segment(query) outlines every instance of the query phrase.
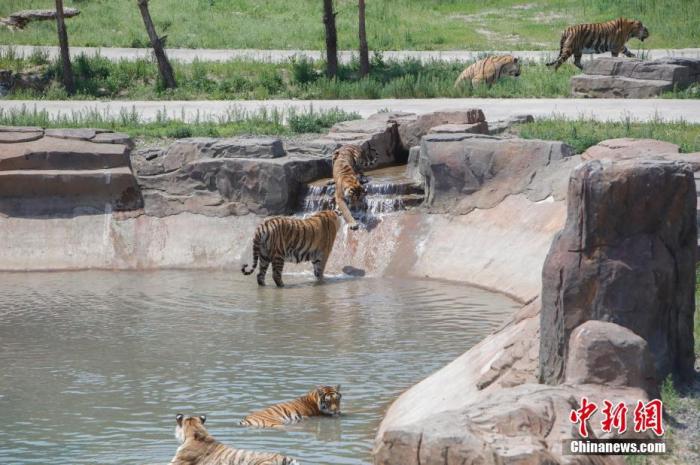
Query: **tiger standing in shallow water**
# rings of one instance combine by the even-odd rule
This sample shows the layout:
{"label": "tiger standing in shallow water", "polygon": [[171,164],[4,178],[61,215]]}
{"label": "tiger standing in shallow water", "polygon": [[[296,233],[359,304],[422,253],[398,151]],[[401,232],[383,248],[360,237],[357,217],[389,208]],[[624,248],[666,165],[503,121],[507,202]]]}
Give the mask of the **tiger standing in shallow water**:
{"label": "tiger standing in shallow water", "polygon": [[244,264],[241,271],[245,275],[251,275],[259,264],[259,271],[257,275],[257,281],[260,286],[264,286],[267,270],[271,262],[273,271],[273,279],[278,287],[283,287],[282,274],[285,260],[289,260],[299,263],[305,261],[311,261],[314,268],[314,275],[319,281],[323,279],[324,271],[335,241],[337,232],[340,228],[340,219],[337,211],[326,210],[314,214],[304,219],[278,216],[266,219],[256,228],[253,240],[253,266],[247,271],[248,264]]}
{"label": "tiger standing in shallow water", "polygon": [[362,147],[355,145],[346,145],[341,147],[333,153],[332,159],[333,167],[333,181],[335,185],[335,204],[352,230],[356,230],[360,227],[353,217],[346,202],[347,198],[351,204],[356,204],[360,202],[366,193],[364,188],[361,182],[362,170],[370,167],[376,164],[376,157],[372,155],[373,150],[369,147],[363,151]]}
{"label": "tiger standing in shallow water", "polygon": [[512,55],[503,55],[501,56],[490,56],[474,63],[465,69],[459,76],[455,82],[454,87],[458,87],[463,81],[468,81],[474,86],[484,83],[490,86],[503,77],[520,77],[520,64],[518,58]]}
{"label": "tiger standing in shallow water", "polygon": [[263,427],[275,427],[300,422],[304,417],[323,416],[340,416],[340,385],[336,386],[324,386],[314,389],[305,395],[291,401],[277,404],[260,411],[255,412],[245,417],[240,423],[244,426]]}
{"label": "tiger standing in shallow water", "polygon": [[236,449],[226,446],[213,438],[204,427],[206,417],[185,417],[181,414],[177,414],[175,435],[181,444],[169,465],[299,465],[297,461],[282,454],[251,451]]}
{"label": "tiger standing in shallow water", "polygon": [[561,35],[559,56],[556,60],[546,64],[548,66],[554,66],[555,71],[573,55],[575,65],[582,70],[581,58],[583,53],[589,54],[611,52],[612,56],[616,57],[621,53],[628,57],[636,57],[626,47],[626,42],[635,37],[642,41],[649,37],[649,30],[643,26],[642,21],[621,18],[607,22],[591,24],[581,24],[569,27]]}

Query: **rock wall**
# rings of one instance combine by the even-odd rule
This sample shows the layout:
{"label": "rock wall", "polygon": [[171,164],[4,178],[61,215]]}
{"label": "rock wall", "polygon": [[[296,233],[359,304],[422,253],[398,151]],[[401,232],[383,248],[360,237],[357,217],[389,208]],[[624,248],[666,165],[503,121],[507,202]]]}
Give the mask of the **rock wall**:
{"label": "rock wall", "polygon": [[[605,398],[632,404],[658,396],[659,384],[667,372],[686,376],[694,363],[692,330],[694,304],[696,217],[693,165],[676,161],[682,154],[643,153],[647,141],[610,141],[587,155],[595,159],[576,168],[571,176],[566,227],[553,244],[543,274],[542,300],[536,299],[519,311],[510,323],[442,369],[406,391],[390,407],[376,434],[373,462],[378,465],[475,464],[574,464],[562,449],[564,440],[581,437],[567,416],[583,396],[599,404]],[[597,465],[625,464],[621,456],[578,456],[574,463]],[[590,423],[593,438],[645,437],[628,429],[623,436],[602,432],[598,421]],[[552,385],[537,384],[540,373],[557,375],[548,380]],[[620,145],[622,162],[604,159],[617,157],[615,147]]]}
{"label": "rock wall", "polygon": [[630,329],[647,340],[654,358],[658,375],[663,378],[671,372],[688,376],[693,372],[694,360],[693,327],[696,252],[697,240],[696,191],[691,166],[679,162],[627,160],[612,162],[608,160],[593,160],[573,170],[569,183],[567,223],[562,232],[557,236],[548,255],[543,271],[540,365],[542,382],[557,383],[563,380],[566,367],[568,341],[573,330],[588,319],[610,321]]}

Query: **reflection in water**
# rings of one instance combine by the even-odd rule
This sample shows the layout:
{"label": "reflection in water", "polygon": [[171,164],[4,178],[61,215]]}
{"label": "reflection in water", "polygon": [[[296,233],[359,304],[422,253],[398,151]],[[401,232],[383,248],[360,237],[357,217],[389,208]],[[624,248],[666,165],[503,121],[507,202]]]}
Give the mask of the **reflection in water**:
{"label": "reflection in water", "polygon": [[[358,278],[349,279],[331,278],[324,284],[316,284],[309,275],[288,275],[286,289],[262,288],[237,273],[168,271],[164,272],[120,273],[100,272],[3,274],[0,283],[0,405],[4,426],[0,441],[2,464],[123,464],[168,463],[178,445],[173,437],[175,413],[208,414],[207,427],[218,440],[235,447],[275,451],[293,456],[306,464],[353,464],[369,462],[372,437],[384,410],[399,393],[454,358],[501,324],[516,304],[501,296],[460,285],[432,281]],[[301,395],[318,384],[342,384],[344,416],[311,420],[279,430],[246,429],[236,425],[237,420],[253,410]]]}

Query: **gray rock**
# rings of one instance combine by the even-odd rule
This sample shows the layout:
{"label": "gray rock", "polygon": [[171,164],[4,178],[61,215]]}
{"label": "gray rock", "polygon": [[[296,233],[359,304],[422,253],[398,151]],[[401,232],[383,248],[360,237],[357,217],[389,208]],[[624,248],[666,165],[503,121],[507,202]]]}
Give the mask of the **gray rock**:
{"label": "gray rock", "polygon": [[534,121],[534,117],[529,114],[518,114],[508,117],[507,119],[501,120],[492,121],[488,123],[488,134],[492,135],[496,135],[501,134],[511,129],[514,125],[521,124],[530,123]]}
{"label": "gray rock", "polygon": [[[96,144],[92,142],[82,140],[62,139],[50,137],[44,137],[34,141],[4,144],[0,153],[0,171],[15,170],[90,170],[123,167],[129,167],[129,147],[119,144]],[[0,138],[4,134],[12,133],[0,133]],[[27,132],[19,134],[33,134]]]}
{"label": "gray rock", "polygon": [[636,387],[645,390],[650,398],[659,398],[659,381],[656,376],[653,360],[649,351],[647,342],[629,329],[616,324],[602,321],[590,320],[580,325],[571,333],[565,380],[566,384],[595,384],[625,387]]}
{"label": "gray rock", "polygon": [[36,131],[32,132],[26,131],[0,131],[0,144],[12,143],[25,142],[30,142],[39,139],[43,137],[43,131]]}
{"label": "gray rock", "polygon": [[653,80],[668,81],[674,86],[685,87],[700,80],[700,60],[685,58],[665,58],[649,61],[644,61],[637,59],[633,59],[609,57],[601,57],[587,62],[584,67],[584,74],[590,75],[617,76],[643,80]]}
{"label": "gray rock", "polygon": [[45,136],[50,137],[65,139],[86,140],[90,140],[96,136],[97,132],[95,129],[80,128],[78,129],[49,129],[45,130]]}
{"label": "gray rock", "polygon": [[298,202],[298,196],[306,183],[319,178],[331,176],[331,164],[329,159],[310,157],[286,157],[274,159],[223,158],[208,158],[190,161],[176,169],[158,174],[145,174],[142,166],[137,177],[143,193],[146,214],[161,217],[180,213],[185,211],[211,216],[243,215],[251,212],[263,215],[272,214],[290,214]]}
{"label": "gray rock", "polygon": [[444,124],[433,127],[429,130],[429,134],[434,134],[447,133],[449,134],[456,133],[489,134],[489,129],[488,124],[484,121],[472,124]]}
{"label": "gray rock", "polygon": [[644,80],[625,77],[613,76],[581,75],[571,77],[572,96],[577,97],[616,98],[648,98],[657,96],[668,91],[673,90],[673,85],[670,81],[652,80]]}
{"label": "gray rock", "polygon": [[571,82],[573,96],[639,98],[648,98],[676,88],[682,89],[700,81],[700,60],[681,58],[667,58],[650,61],[611,57],[604,57],[587,62],[584,66],[584,74],[572,77]]}
{"label": "gray rock", "polygon": [[[648,399],[642,390],[631,388],[616,388],[591,385],[581,386],[548,386],[536,384],[526,384],[475,396],[471,405],[457,409],[447,409],[399,426],[381,429],[375,441],[374,465],[556,465],[570,463],[581,465],[624,465],[624,458],[620,456],[578,456],[574,462],[562,453],[563,440],[580,438],[576,426],[569,421],[568,413],[577,407],[582,396],[601,405],[604,399],[611,398],[633,405],[639,400]],[[601,432],[600,421],[589,421],[589,437],[639,438],[644,436],[629,429],[623,436],[615,436]]]}
{"label": "gray rock", "polygon": [[568,191],[568,211],[566,225],[553,242],[542,272],[543,280],[541,323],[540,380],[551,384],[561,382],[564,378],[572,330],[588,320],[606,320],[628,328],[646,340],[649,345],[659,379],[664,379],[670,372],[686,378],[693,374],[694,361],[693,325],[697,237],[696,212],[696,193],[692,170],[686,163],[648,160],[593,160],[577,167],[571,175]]}
{"label": "gray rock", "polygon": [[556,199],[563,199],[566,188],[566,175],[577,159],[573,154],[573,149],[562,142],[514,139],[502,139],[490,136],[463,134],[436,134],[423,137],[418,163],[420,174],[424,177],[428,204],[434,211],[447,211],[463,214],[477,208],[490,208],[501,202],[508,195],[523,193],[532,201],[540,201],[552,195]]}
{"label": "gray rock", "polygon": [[396,122],[379,119],[369,119],[355,120],[338,123],[332,127],[328,135],[322,138],[324,145],[332,142],[338,145],[353,144],[372,149],[376,153],[377,159],[377,166],[382,166],[396,163],[398,161],[402,161],[398,147],[398,126]]}
{"label": "gray rock", "polygon": [[120,133],[107,132],[96,134],[94,138],[91,139],[91,142],[97,143],[120,144],[127,146],[132,150],[134,146],[134,142],[128,134]]}

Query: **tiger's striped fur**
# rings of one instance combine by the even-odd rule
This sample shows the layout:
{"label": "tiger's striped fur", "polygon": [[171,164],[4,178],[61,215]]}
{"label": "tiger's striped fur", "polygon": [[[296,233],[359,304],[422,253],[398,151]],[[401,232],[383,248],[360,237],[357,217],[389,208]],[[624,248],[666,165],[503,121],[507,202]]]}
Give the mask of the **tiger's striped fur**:
{"label": "tiger's striped fur", "polygon": [[365,194],[365,190],[361,182],[362,170],[370,167],[376,164],[376,159],[370,146],[364,151],[362,147],[355,145],[344,145],[334,152],[332,157],[333,167],[333,178],[335,185],[335,200],[336,206],[341,212],[345,220],[350,226],[351,229],[355,230],[359,228],[359,224],[354,219],[345,200],[348,198],[351,204],[355,204],[361,201]]}
{"label": "tiger's striped fur", "polygon": [[520,64],[518,58],[511,55],[492,56],[477,61],[465,69],[459,76],[455,82],[454,87],[458,87],[463,81],[469,81],[474,86],[485,82],[489,87],[503,77],[511,76],[517,78],[520,74]]}
{"label": "tiger's striped fur", "polygon": [[324,386],[314,389],[305,395],[291,401],[277,404],[260,411],[255,412],[245,417],[240,423],[244,426],[263,427],[275,427],[300,422],[304,417],[321,416],[335,416],[340,415],[340,403],[341,397],[339,384],[335,386]]}
{"label": "tiger's striped fur", "polygon": [[581,58],[583,53],[589,54],[611,52],[612,56],[616,57],[621,53],[628,57],[636,56],[628,50],[625,44],[629,40],[635,37],[642,41],[649,37],[649,31],[640,21],[619,18],[607,22],[591,24],[581,24],[568,27],[561,35],[559,55],[557,59],[547,64],[547,66],[554,66],[555,71],[573,55],[575,65],[582,70]]}
{"label": "tiger's striped fur", "polygon": [[264,220],[256,229],[253,240],[253,266],[247,271],[248,265],[244,264],[241,271],[246,275],[251,275],[259,263],[259,271],[257,275],[257,281],[260,286],[265,285],[265,278],[268,267],[272,262],[273,278],[278,287],[283,287],[282,274],[285,260],[292,260],[296,263],[311,261],[314,268],[314,274],[318,280],[322,280],[326,264],[332,250],[340,223],[339,215],[336,211],[326,210],[314,214],[304,219],[298,218],[277,216]]}
{"label": "tiger's striped fur", "polygon": [[289,457],[279,454],[235,449],[224,445],[213,438],[204,427],[205,417],[185,417],[180,413],[176,417],[176,426],[175,435],[181,444],[169,465],[298,465],[297,461]]}

